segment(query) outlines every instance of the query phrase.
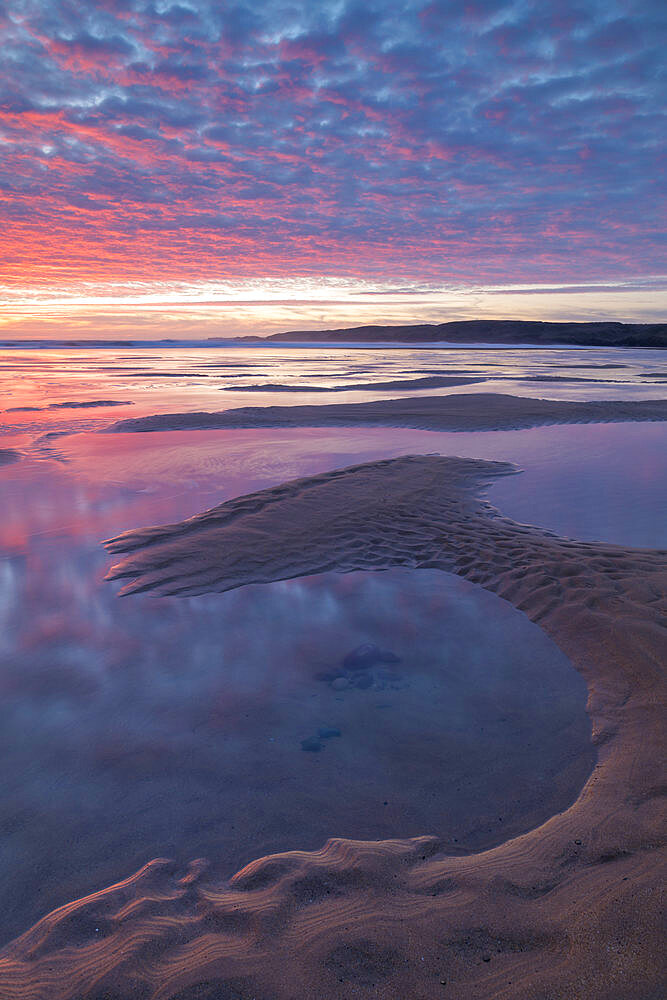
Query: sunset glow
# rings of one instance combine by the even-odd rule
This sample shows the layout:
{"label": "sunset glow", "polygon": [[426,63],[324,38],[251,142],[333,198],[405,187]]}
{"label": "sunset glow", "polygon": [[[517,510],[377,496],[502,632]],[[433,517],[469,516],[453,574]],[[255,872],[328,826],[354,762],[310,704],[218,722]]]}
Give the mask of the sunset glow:
{"label": "sunset glow", "polygon": [[666,308],[664,250],[659,224],[661,127],[659,5],[650,3],[510,4],[488,0],[468,4],[323,2],[309,5],[121,2],[80,5],[30,0],[0,13],[4,54],[0,100],[0,331],[7,337],[56,336],[72,325],[81,335],[160,336],[265,333],[292,327],[502,316],[537,318],[656,320]]}

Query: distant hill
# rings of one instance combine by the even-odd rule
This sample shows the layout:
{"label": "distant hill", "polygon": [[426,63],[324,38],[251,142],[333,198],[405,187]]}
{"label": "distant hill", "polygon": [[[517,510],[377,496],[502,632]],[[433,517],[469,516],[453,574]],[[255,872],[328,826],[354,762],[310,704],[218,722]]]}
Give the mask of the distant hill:
{"label": "distant hill", "polygon": [[342,342],[430,342],[519,344],[642,347],[667,348],[667,323],[645,324],[629,324],[618,322],[552,322],[497,320],[473,320],[430,324],[386,326],[373,325],[326,330],[284,332],[264,338],[246,338],[255,340],[276,341]]}

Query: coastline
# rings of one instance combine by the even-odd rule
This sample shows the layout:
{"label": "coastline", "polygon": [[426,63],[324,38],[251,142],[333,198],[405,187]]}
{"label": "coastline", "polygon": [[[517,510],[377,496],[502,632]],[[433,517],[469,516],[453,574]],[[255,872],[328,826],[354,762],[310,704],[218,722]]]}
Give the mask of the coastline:
{"label": "coastline", "polygon": [[163,349],[178,346],[206,348],[240,345],[258,347],[278,345],[303,348],[323,346],[329,348],[363,346],[412,349],[418,345],[458,349],[467,345],[480,348],[612,348],[635,348],[662,349],[667,347],[667,322],[624,322],[613,320],[591,321],[552,321],[487,319],[483,320],[458,320],[441,323],[366,324],[361,326],[283,331],[271,334],[238,334],[198,339],[158,338],[151,339],[131,338],[80,339],[33,338],[0,340],[0,349],[33,348],[47,349],[51,347],[82,349],[131,347],[155,347]]}

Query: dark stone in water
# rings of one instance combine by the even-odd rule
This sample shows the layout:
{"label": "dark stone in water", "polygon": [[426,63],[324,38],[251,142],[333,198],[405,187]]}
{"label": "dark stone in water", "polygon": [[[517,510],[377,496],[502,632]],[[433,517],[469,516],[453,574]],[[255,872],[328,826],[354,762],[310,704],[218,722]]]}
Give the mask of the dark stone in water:
{"label": "dark stone in water", "polygon": [[327,739],[331,738],[340,737],[341,733],[339,729],[332,727],[323,727],[319,729],[318,734],[319,739]]}
{"label": "dark stone in water", "polygon": [[391,651],[380,649],[377,645],[368,643],[357,647],[345,656],[343,660],[343,666],[348,670],[354,671],[361,670],[366,670],[378,663],[399,663],[401,658]]}
{"label": "dark stone in water", "polygon": [[319,752],[322,750],[323,746],[319,739],[313,738],[308,738],[301,741],[301,748],[303,751],[314,752]]}
{"label": "dark stone in water", "polygon": [[353,682],[355,687],[364,690],[370,688],[373,684],[373,676],[368,673],[364,673],[359,675],[355,678]]}

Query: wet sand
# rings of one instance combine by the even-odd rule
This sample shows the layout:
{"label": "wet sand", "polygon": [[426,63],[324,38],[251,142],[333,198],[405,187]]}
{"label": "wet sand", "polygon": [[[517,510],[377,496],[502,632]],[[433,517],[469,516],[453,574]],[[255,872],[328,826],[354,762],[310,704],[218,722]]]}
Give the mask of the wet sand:
{"label": "wet sand", "polygon": [[[112,553],[126,554],[109,575],[129,579],[125,589],[190,595],[332,570],[383,569],[399,566],[440,568],[480,584],[513,604],[548,633],[586,679],[598,762],[574,804],[535,830],[479,854],[455,856],[438,835],[379,842],[332,840],[316,852],[290,852],[256,860],[223,885],[210,885],[198,859],[184,872],[158,858],[126,881],[54,911],[0,952],[0,995],[4,998],[251,998],[478,998],[658,998],[663,980],[659,875],[664,869],[664,825],[661,723],[664,704],[666,553],[567,540],[505,519],[478,497],[485,484],[513,470],[507,464],[432,456],[411,456],[367,464],[299,480],[233,500],[180,524],[127,532],[107,543]],[[621,404],[656,420],[666,404]]]}
{"label": "wet sand", "polygon": [[467,373],[467,377],[461,377],[457,375],[437,375],[411,379],[397,379],[385,381],[358,383],[347,383],[331,386],[311,385],[297,382],[293,383],[272,383],[224,386],[220,388],[225,391],[262,392],[322,392],[327,393],[349,391],[387,391],[404,390],[408,391],[431,388],[440,388],[479,383],[486,379],[482,376],[475,377],[474,373]]}
{"label": "wet sand", "polygon": [[9,413],[26,412],[36,412],[46,410],[81,409],[104,408],[132,405],[131,401],[123,400],[84,400],[82,401],[66,401],[53,403],[43,406],[15,406],[7,408],[3,412]]}
{"label": "wet sand", "polygon": [[142,432],[233,427],[328,426],[352,426],[356,424],[407,427],[435,430],[509,430],[564,423],[661,420],[667,419],[667,399],[632,401],[615,400],[593,401],[554,400],[492,393],[467,393],[432,397],[411,397],[360,403],[243,407],[215,412],[162,413],[154,415],[120,420],[105,429],[110,432]]}

